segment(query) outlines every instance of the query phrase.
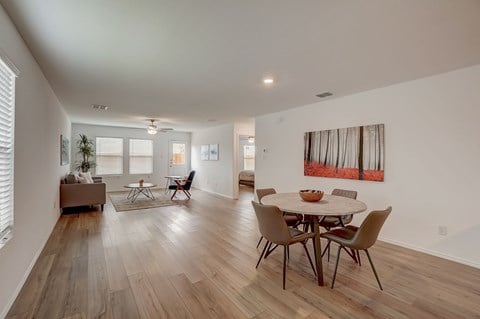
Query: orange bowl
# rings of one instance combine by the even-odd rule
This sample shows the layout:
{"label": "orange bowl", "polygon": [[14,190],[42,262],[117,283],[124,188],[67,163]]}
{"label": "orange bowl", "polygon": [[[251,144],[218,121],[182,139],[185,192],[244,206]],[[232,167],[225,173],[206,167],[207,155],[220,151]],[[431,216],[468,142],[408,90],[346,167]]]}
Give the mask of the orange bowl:
{"label": "orange bowl", "polygon": [[324,194],[324,192],[323,191],[315,190],[311,190],[305,189],[307,190],[300,190],[299,193],[300,197],[305,201],[309,202],[313,202],[320,201],[322,198]]}

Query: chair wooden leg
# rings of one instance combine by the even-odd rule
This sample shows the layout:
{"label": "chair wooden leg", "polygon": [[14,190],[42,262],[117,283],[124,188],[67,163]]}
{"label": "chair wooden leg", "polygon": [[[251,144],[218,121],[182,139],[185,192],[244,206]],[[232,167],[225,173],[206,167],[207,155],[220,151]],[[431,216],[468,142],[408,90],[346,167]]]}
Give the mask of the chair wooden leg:
{"label": "chair wooden leg", "polygon": [[302,244],[304,248],[309,261],[312,269],[314,273],[315,277],[316,275],[315,267],[314,266],[310,255],[305,242],[302,242]]}
{"label": "chair wooden leg", "polygon": [[265,245],[259,258],[255,268],[259,268],[258,267],[262,259],[264,254],[265,254],[266,249],[269,243],[268,240]]}
{"label": "chair wooden leg", "polygon": [[277,245],[276,245],[272,248],[271,249],[272,243],[269,244],[271,245],[269,245],[264,257],[265,259],[279,246]]}
{"label": "chair wooden leg", "polygon": [[357,255],[355,250],[354,249],[350,249],[350,251],[348,248],[344,247],[343,248],[348,255],[352,258],[352,261],[353,259],[355,263],[358,263],[357,259]]}
{"label": "chair wooden leg", "polygon": [[358,263],[357,255],[355,250],[352,248],[351,249],[352,255],[351,255],[353,260],[357,263]]}
{"label": "chair wooden leg", "polygon": [[261,236],[256,246],[257,249],[259,247],[261,242],[263,238],[263,236]]}
{"label": "chair wooden leg", "polygon": [[368,250],[365,250],[366,253],[371,266],[377,281],[379,286],[382,291],[383,291],[383,288],[380,281],[377,273],[372,261],[369,253]]}
{"label": "chair wooden leg", "polygon": [[287,259],[289,262],[289,246],[286,246],[287,252]]}
{"label": "chair wooden leg", "polygon": [[335,280],[337,272],[340,256],[342,246],[340,245],[339,245],[337,253],[337,258],[336,260],[334,272],[332,280],[331,289],[335,288],[334,287]]}
{"label": "chair wooden leg", "polygon": [[287,246],[284,246],[284,250],[283,265],[283,288],[285,291],[286,275],[286,266],[287,250]]}
{"label": "chair wooden leg", "polygon": [[329,260],[330,254],[330,250],[331,240],[328,240],[326,247],[325,247],[323,252],[322,253],[321,257],[323,257],[326,252],[328,252],[328,262]]}
{"label": "chair wooden leg", "polygon": [[177,190],[175,190],[171,197],[171,199],[172,201],[175,196],[177,192]]}
{"label": "chair wooden leg", "polygon": [[357,259],[359,264],[359,266],[361,266],[361,262],[360,255],[358,250],[356,250]]}

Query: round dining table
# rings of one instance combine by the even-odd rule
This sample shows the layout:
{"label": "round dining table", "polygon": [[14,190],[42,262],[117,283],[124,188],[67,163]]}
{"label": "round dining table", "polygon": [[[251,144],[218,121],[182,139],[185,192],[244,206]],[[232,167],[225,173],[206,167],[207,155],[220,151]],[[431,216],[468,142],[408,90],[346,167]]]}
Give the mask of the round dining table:
{"label": "round dining table", "polygon": [[367,208],[366,204],[361,201],[345,197],[325,194],[321,201],[313,202],[308,202],[303,200],[298,193],[278,193],[265,196],[261,199],[261,203],[265,205],[272,205],[277,206],[281,211],[300,214],[311,216],[313,221],[315,234],[314,241],[318,285],[323,286],[324,284],[322,260],[321,259],[321,247],[319,223],[327,216],[335,216],[337,217],[364,212]]}

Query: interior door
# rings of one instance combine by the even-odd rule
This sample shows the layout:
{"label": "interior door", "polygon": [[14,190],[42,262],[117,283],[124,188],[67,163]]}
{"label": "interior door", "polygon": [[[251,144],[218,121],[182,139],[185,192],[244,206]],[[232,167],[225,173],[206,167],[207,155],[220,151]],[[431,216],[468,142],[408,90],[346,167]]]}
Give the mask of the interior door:
{"label": "interior door", "polygon": [[187,164],[187,145],[186,141],[169,141],[169,163],[168,174],[171,176],[184,176],[188,174],[187,169],[188,169]]}

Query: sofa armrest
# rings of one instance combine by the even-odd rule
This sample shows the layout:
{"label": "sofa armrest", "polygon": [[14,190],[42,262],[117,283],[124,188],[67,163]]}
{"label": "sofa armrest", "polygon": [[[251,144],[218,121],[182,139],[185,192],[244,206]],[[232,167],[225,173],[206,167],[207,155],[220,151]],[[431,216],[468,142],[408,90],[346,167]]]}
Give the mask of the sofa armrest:
{"label": "sofa armrest", "polygon": [[80,184],[60,184],[60,208],[80,206],[89,205],[96,205],[98,204],[102,205],[106,203],[106,183]]}
{"label": "sofa armrest", "polygon": [[102,183],[102,177],[100,176],[93,176],[92,178],[95,184],[96,183]]}

